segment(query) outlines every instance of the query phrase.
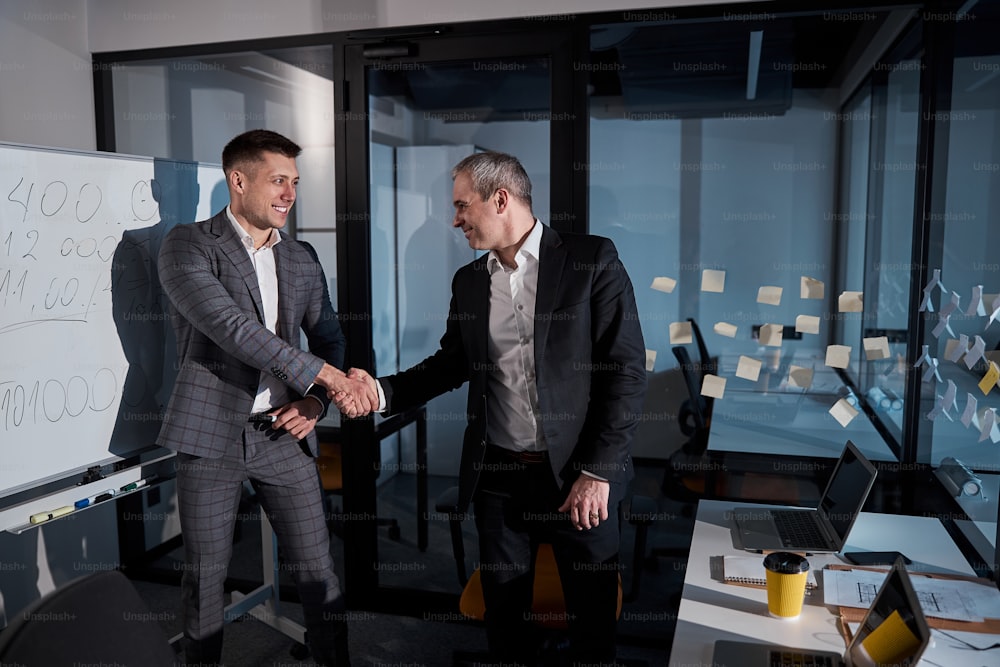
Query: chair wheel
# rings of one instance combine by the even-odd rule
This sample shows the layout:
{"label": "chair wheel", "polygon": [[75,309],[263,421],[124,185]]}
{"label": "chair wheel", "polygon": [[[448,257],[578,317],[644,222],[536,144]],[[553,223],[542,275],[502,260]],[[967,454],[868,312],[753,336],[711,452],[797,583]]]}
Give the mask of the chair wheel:
{"label": "chair wheel", "polygon": [[297,660],[301,661],[310,657],[310,649],[304,644],[296,642],[291,647],[289,651],[290,655]]}
{"label": "chair wheel", "polygon": [[398,524],[393,525],[389,526],[388,534],[390,539],[394,541],[400,541],[401,537],[401,530]]}

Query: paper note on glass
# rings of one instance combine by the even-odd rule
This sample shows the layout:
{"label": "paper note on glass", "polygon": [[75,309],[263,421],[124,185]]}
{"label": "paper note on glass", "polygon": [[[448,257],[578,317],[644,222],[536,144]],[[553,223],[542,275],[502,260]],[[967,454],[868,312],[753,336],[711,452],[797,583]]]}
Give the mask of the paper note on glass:
{"label": "paper note on glass", "polygon": [[968,349],[968,336],[962,333],[958,339],[951,339],[947,340],[944,355],[947,360],[957,363]]}
{"label": "paper note on glass", "polygon": [[846,399],[840,398],[828,412],[839,422],[842,427],[846,427],[857,415],[858,411],[848,403]]}
{"label": "paper note on glass", "polygon": [[871,361],[890,358],[888,337],[884,336],[879,337],[864,338],[863,343],[866,360]]}
{"label": "paper note on glass", "polygon": [[780,305],[783,288],[778,286],[765,286],[760,286],[758,291],[757,302],[769,305]]}
{"label": "paper note on glass", "polygon": [[751,357],[741,355],[739,358],[736,374],[737,377],[756,382],[758,379],[762,364],[760,360],[755,359]]}
{"label": "paper note on glass", "polygon": [[780,347],[782,344],[783,326],[776,324],[765,324],[760,327],[758,335],[760,343],[766,346],[771,346]]}
{"label": "paper note on glass", "polygon": [[704,269],[702,273],[701,291],[720,293],[724,292],[725,278],[726,272],[723,270]]}
{"label": "paper note on glass", "polygon": [[968,369],[971,370],[985,355],[985,341],[980,336],[976,335],[973,340],[973,344],[966,350],[964,362]]}
{"label": "paper note on glass", "polygon": [[719,399],[723,398],[727,379],[707,373],[704,378],[701,390],[701,395]]}
{"label": "paper note on glass", "polygon": [[806,389],[810,388],[813,378],[813,369],[791,365],[789,368],[788,385],[791,387]]}
{"label": "paper note on glass", "polygon": [[824,282],[807,276],[801,276],[800,285],[800,298],[805,299],[823,299],[825,291]]}
{"label": "paper note on glass", "polygon": [[738,326],[724,322],[718,322],[713,326],[713,331],[718,334],[724,336],[731,338],[735,338]]}
{"label": "paper note on glass", "polygon": [[650,372],[654,370],[654,366],[657,353],[655,350],[645,349],[645,370]]}
{"label": "paper note on glass", "polygon": [[676,345],[688,344],[692,342],[693,336],[691,322],[685,321],[680,322],[674,322],[669,325],[669,338],[671,344]]}
{"label": "paper note on glass", "polygon": [[820,318],[819,316],[797,315],[795,323],[795,331],[800,333],[813,334],[819,334]]}
{"label": "paper note on glass", "polygon": [[1000,369],[995,362],[990,361],[988,370],[978,385],[981,391],[984,395],[988,395],[1000,378]]}
{"label": "paper note on glass", "polygon": [[838,299],[838,308],[839,312],[863,312],[863,292],[853,291],[846,291],[841,293]]}
{"label": "paper note on glass", "polygon": [[835,345],[829,345],[827,349],[825,365],[835,368],[847,368],[850,363],[851,346]]}
{"label": "paper note on glass", "polygon": [[672,293],[676,286],[677,282],[675,279],[667,277],[655,277],[650,288],[667,293]]}
{"label": "paper note on glass", "polygon": [[979,429],[979,422],[976,414],[978,405],[976,397],[972,393],[967,393],[967,401],[965,409],[960,419],[961,423],[968,429],[974,422],[976,428]]}

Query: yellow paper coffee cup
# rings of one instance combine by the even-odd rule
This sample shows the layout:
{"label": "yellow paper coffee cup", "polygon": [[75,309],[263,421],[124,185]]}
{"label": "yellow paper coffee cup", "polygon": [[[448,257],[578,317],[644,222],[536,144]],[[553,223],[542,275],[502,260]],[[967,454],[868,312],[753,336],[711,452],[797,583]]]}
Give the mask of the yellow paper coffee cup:
{"label": "yellow paper coffee cup", "polygon": [[790,620],[799,618],[802,609],[809,567],[808,561],[800,555],[788,552],[773,552],[766,556],[763,563],[765,568],[768,610],[772,617]]}

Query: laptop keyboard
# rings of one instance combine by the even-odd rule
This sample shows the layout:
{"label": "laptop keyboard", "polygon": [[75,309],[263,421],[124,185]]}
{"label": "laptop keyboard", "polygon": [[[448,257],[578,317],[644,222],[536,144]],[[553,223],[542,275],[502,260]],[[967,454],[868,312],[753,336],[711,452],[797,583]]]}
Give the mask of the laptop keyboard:
{"label": "laptop keyboard", "polygon": [[811,512],[797,511],[771,511],[772,515],[780,536],[785,546],[826,548],[828,544],[826,539],[820,530]]}
{"label": "laptop keyboard", "polygon": [[835,663],[831,657],[827,656],[791,651],[774,651],[770,653],[770,667],[835,667]]}

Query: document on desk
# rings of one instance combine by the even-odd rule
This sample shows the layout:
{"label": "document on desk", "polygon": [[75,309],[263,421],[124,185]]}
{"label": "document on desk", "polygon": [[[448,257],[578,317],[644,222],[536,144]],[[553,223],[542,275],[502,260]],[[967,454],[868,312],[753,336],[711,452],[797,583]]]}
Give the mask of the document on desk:
{"label": "document on desk", "polygon": [[[1000,618],[1000,591],[991,583],[922,576],[913,572],[911,579],[925,615],[929,617],[962,621],[980,622],[987,618]],[[880,571],[853,569],[846,570],[824,569],[823,576],[824,604],[858,608],[868,608],[887,573]]]}

